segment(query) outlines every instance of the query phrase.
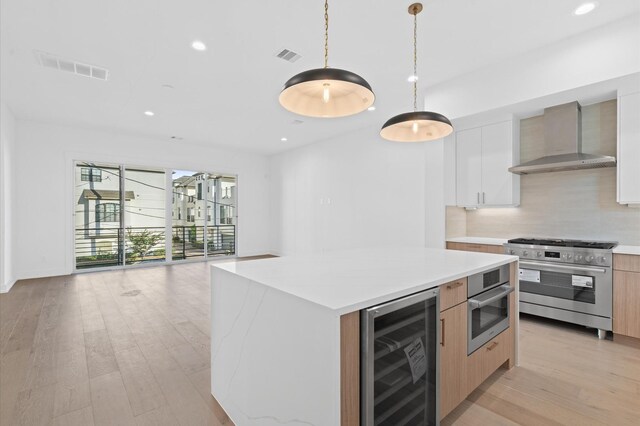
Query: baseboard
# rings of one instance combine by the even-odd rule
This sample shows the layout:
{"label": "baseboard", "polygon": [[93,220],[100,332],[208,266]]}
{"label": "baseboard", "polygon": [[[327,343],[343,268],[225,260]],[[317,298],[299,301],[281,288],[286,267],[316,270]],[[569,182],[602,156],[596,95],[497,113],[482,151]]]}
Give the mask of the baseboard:
{"label": "baseboard", "polygon": [[31,270],[26,273],[21,273],[17,274],[19,278],[17,279],[20,280],[33,279],[53,277],[72,275],[72,271],[68,271],[63,269],[54,268],[56,269],[42,270],[37,270],[35,271]]}
{"label": "baseboard", "polygon": [[616,334],[614,333],[613,337],[613,341],[617,343],[618,343],[635,348],[640,349],[640,338],[638,338]]}
{"label": "baseboard", "polygon": [[10,279],[9,281],[5,283],[0,286],[0,293],[8,293],[13,286],[13,285],[18,281],[14,279]]}

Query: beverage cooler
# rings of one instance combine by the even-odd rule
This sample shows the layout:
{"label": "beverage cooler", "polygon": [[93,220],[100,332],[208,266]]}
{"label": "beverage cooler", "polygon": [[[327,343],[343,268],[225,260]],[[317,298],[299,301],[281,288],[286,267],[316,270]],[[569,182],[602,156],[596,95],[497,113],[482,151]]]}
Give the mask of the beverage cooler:
{"label": "beverage cooler", "polygon": [[439,289],[432,289],[361,311],[361,424],[366,426],[439,425],[439,326]]}

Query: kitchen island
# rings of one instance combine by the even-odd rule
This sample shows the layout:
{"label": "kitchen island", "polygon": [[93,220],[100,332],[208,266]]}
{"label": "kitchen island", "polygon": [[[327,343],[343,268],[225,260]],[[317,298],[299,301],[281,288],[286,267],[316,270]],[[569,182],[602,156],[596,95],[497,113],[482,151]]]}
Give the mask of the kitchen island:
{"label": "kitchen island", "polygon": [[[318,425],[358,424],[360,368],[359,310],[463,279],[476,273],[512,263],[511,285],[517,285],[517,257],[502,255],[421,248],[352,250],[321,255],[284,257],[218,265],[212,266],[211,310],[211,355],[212,395],[235,425],[303,424]],[[510,336],[517,336],[517,303],[511,303],[513,315]],[[509,365],[514,365],[517,351],[512,347]]]}

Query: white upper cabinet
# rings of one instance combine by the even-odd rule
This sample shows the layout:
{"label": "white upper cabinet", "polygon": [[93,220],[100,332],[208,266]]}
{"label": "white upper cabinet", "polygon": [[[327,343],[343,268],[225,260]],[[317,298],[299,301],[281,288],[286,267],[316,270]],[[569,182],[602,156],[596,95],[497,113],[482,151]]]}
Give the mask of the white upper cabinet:
{"label": "white upper cabinet", "polygon": [[519,176],[509,172],[508,169],[519,162],[519,127],[515,121],[507,121],[456,132],[457,205],[463,207],[491,207],[520,205],[520,183]]}
{"label": "white upper cabinet", "polygon": [[481,203],[480,197],[482,190],[481,180],[482,170],[482,128],[473,128],[475,129],[463,130],[456,133],[456,152],[457,162],[456,166],[457,174],[457,206],[474,206]]}
{"label": "white upper cabinet", "polygon": [[640,93],[633,93],[618,97],[618,134],[617,157],[617,199],[618,203],[623,204],[640,205]]}
{"label": "white upper cabinet", "polygon": [[456,164],[457,160],[456,155],[455,131],[443,139],[444,162],[443,166],[444,172],[444,201],[446,206],[453,206],[457,205],[456,196],[457,189],[456,186]]}

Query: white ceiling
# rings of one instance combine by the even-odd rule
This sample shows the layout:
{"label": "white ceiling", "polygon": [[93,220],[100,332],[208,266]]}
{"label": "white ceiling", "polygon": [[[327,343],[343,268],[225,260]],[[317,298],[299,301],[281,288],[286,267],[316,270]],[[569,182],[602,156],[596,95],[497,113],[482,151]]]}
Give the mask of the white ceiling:
{"label": "white ceiling", "polygon": [[[313,119],[299,117],[283,110],[277,100],[283,82],[302,70],[323,66],[323,0],[233,1],[190,0],[186,1],[154,0],[1,0],[1,96],[17,117],[101,128],[168,139],[174,135],[185,138],[174,143],[223,145],[260,153],[273,153],[372,125],[382,125],[387,118],[412,108],[411,86],[406,80],[412,69],[412,19],[406,10],[411,1],[350,0],[330,1],[330,66],[352,70],[367,79],[376,94],[376,111],[339,119]],[[532,49],[552,43],[639,12],[639,0],[600,0],[596,11],[578,18],[571,13],[582,0],[429,0],[419,18],[419,85],[423,88]],[[107,83],[41,67],[37,62],[33,50],[48,52],[64,58],[109,68],[111,77]],[[293,64],[274,57],[283,47],[302,54],[302,58]],[[202,39],[208,46],[207,52],[196,52],[189,47],[193,39]],[[144,116],[145,109],[155,111],[155,117]],[[293,119],[302,119],[304,124],[292,125]]]}

